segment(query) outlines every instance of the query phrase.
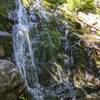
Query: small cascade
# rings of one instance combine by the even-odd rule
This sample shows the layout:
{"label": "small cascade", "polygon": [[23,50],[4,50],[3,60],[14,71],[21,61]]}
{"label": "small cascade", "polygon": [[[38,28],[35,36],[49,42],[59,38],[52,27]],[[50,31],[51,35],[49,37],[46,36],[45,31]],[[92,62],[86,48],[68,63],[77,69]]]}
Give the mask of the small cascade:
{"label": "small cascade", "polygon": [[43,93],[42,93],[40,88],[41,88],[39,83],[38,82],[38,78],[37,71],[35,63],[34,54],[31,43],[29,36],[30,29],[30,25],[27,14],[26,10],[22,4],[21,0],[16,0],[17,8],[17,23],[14,27],[13,32],[13,39],[14,51],[15,61],[17,65],[21,75],[23,76],[21,77],[25,80],[25,84],[27,87],[28,91],[32,94],[33,98],[33,100],[43,100]]}
{"label": "small cascade", "polygon": [[45,19],[46,21],[50,20],[48,18],[49,13],[48,13],[43,5],[43,1],[41,0],[35,0],[34,4],[31,6],[31,9],[39,10],[37,11],[40,13],[41,17]]}
{"label": "small cascade", "polygon": [[69,26],[67,22],[64,23],[66,30],[65,28],[65,32],[63,37],[64,39],[63,40],[64,44],[63,42],[64,47],[65,59],[65,68],[67,75],[67,77],[65,81],[66,88],[67,86],[69,90],[69,94],[72,99],[72,100],[76,100],[76,95],[74,87],[75,89],[74,85],[73,80],[73,71],[74,67],[73,69],[74,65],[74,62],[71,49],[70,44],[68,38],[69,33],[68,29],[69,31]]}
{"label": "small cascade", "polygon": [[55,65],[57,68],[57,73],[58,73],[57,75],[59,78],[57,82],[57,84],[53,84],[50,88],[53,90],[51,90],[53,94],[59,97],[60,99],[61,100],[65,100],[63,99],[70,98],[72,100],[76,100],[76,92],[73,80],[74,68],[74,62],[71,50],[71,47],[68,39],[69,31],[68,31],[70,27],[66,21],[62,24],[64,24],[65,30],[65,31],[61,39],[62,39],[62,42],[64,50],[64,69],[60,67],[60,66],[55,63]]}

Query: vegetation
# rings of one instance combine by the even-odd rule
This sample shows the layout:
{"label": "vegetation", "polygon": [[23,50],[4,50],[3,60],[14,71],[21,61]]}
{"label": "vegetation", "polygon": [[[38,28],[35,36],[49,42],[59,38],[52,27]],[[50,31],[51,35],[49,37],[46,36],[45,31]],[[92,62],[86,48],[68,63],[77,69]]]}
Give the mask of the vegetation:
{"label": "vegetation", "polygon": [[67,0],[69,8],[71,11],[82,11],[87,12],[92,11],[90,12],[95,12],[95,7],[94,0]]}
{"label": "vegetation", "polygon": [[[95,0],[43,0],[43,4],[41,8],[34,8],[34,14],[36,18],[30,19],[30,9],[32,4],[34,4],[35,3],[30,0],[23,0],[22,2],[26,9],[29,19],[33,21],[33,22],[37,24],[31,29],[29,34],[31,40],[36,40],[36,43],[33,43],[32,46],[34,49],[35,62],[37,67],[37,71],[39,76],[39,82],[43,84],[47,88],[50,84],[57,83],[57,81],[60,85],[59,77],[57,75],[58,69],[57,65],[59,68],[64,74],[66,78],[68,69],[72,75],[73,79],[72,80],[75,85],[75,88],[84,92],[84,91],[86,87],[86,93],[84,93],[86,96],[87,90],[87,85],[89,89],[92,86],[96,87],[97,85],[98,87],[98,82],[93,80],[95,80],[99,77],[100,61],[100,27],[98,19],[98,16],[100,19],[100,10],[96,5]],[[10,32],[8,33],[11,34],[12,32],[13,26],[16,22],[16,18],[14,19],[9,18],[10,11],[14,11],[15,7],[15,3],[14,0],[9,0],[9,4],[6,0],[0,1],[0,31]],[[4,48],[5,52],[4,57],[3,55],[2,57],[0,53],[0,59],[7,58],[5,59],[11,58],[9,59],[13,61],[12,57],[13,53],[13,42],[11,38],[12,37],[0,37],[0,49]],[[84,17],[81,21],[78,16],[79,12],[82,12],[83,16],[82,15],[83,18],[86,14],[85,20],[90,14],[96,15],[96,23],[91,24],[87,24],[90,19],[83,21]],[[85,78],[85,77],[86,72],[87,73],[91,76],[93,77],[92,82],[87,82]],[[21,95],[18,100],[28,100],[27,97],[28,96]],[[50,97],[55,100],[56,100],[54,96],[54,98]],[[47,16],[45,18],[43,14]],[[98,29],[94,28],[97,27]],[[2,50],[0,50],[1,52],[2,53]],[[77,77],[78,74],[78,79]],[[83,87],[86,86],[85,88]]]}

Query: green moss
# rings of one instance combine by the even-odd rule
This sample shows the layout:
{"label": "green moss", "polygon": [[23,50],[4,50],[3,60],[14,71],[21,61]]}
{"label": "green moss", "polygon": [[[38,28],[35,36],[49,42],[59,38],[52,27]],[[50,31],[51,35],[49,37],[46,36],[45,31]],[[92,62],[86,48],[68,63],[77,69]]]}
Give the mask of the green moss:
{"label": "green moss", "polygon": [[74,32],[70,32],[68,37],[70,46],[71,48],[72,55],[74,59],[75,65],[78,66],[82,67],[86,67],[88,62],[88,54],[87,49],[89,49],[85,46],[84,41],[80,42],[80,37],[79,37],[74,34],[72,33]]}
{"label": "green moss", "polygon": [[14,10],[15,6],[15,0],[0,0],[0,15],[1,15],[5,17],[7,17],[7,16],[9,12],[10,11]]}
{"label": "green moss", "polygon": [[8,16],[9,12],[14,10],[15,8],[15,0],[0,0],[0,30],[5,31],[9,31],[11,26],[11,23],[9,19],[8,21]]}
{"label": "green moss", "polygon": [[[60,5],[68,1],[66,0],[44,0],[50,4],[48,5],[52,8],[55,8]],[[47,4],[46,2],[45,4]]]}

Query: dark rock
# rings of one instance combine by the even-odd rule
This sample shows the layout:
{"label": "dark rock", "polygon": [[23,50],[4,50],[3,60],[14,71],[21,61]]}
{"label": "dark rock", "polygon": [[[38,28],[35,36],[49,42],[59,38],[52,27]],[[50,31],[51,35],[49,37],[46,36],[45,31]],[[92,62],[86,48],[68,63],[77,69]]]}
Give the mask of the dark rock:
{"label": "dark rock", "polygon": [[16,66],[11,62],[6,60],[0,60],[0,100],[17,100],[17,99],[19,95],[23,90],[25,87],[23,80],[22,80],[20,75],[18,71]]}
{"label": "dark rock", "polygon": [[12,50],[13,52],[12,47],[12,41],[11,37],[7,36],[1,36],[0,39],[0,59],[11,58],[12,54]]}

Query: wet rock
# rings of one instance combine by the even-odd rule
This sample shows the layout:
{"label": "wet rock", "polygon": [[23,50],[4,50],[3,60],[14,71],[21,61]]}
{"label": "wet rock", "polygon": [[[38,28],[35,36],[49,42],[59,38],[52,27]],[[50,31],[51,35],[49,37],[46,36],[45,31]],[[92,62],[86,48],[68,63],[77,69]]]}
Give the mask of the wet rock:
{"label": "wet rock", "polygon": [[25,85],[24,84],[23,80],[22,80],[20,75],[18,71],[16,66],[11,62],[6,60],[0,60],[0,99],[3,100],[16,100],[21,92],[24,88]]}
{"label": "wet rock", "polygon": [[10,36],[8,32],[6,32],[0,31],[0,36]]}

